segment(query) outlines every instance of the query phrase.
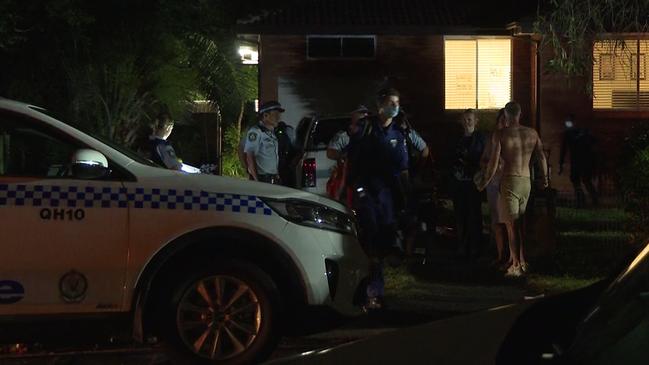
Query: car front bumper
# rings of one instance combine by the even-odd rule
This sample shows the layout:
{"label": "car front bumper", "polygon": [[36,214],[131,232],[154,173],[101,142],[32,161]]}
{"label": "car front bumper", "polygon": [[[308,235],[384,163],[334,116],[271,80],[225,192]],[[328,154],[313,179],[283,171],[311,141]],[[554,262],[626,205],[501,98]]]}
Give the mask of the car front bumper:
{"label": "car front bumper", "polygon": [[343,315],[357,315],[361,313],[359,296],[364,294],[365,284],[368,275],[369,261],[355,236],[324,230],[309,228],[289,223],[284,233],[289,237],[293,252],[299,255],[304,279],[308,305],[321,306],[328,306]]}

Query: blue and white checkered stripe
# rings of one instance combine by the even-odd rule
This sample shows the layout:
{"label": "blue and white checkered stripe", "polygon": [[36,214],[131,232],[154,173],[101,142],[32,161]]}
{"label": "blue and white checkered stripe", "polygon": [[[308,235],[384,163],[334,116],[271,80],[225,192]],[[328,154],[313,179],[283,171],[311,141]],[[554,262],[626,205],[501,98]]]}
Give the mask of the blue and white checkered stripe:
{"label": "blue and white checkered stripe", "polygon": [[135,188],[84,186],[65,186],[10,184],[0,184],[0,206],[22,206],[68,208],[127,208],[131,202],[131,207],[139,209],[171,209],[230,212],[253,214],[272,215],[272,210],[258,197],[251,195],[216,193],[201,191],[153,188]]}

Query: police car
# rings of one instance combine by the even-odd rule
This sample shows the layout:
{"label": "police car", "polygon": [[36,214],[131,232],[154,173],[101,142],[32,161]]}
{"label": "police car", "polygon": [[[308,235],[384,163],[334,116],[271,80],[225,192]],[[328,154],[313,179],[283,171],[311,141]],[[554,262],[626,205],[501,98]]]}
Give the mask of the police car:
{"label": "police car", "polygon": [[347,316],[359,313],[355,300],[363,292],[361,283],[366,276],[367,259],[357,241],[354,217],[340,204],[309,193],[273,185],[209,175],[191,174],[163,169],[109,142],[82,132],[51,117],[41,108],[0,98],[0,320],[76,318],[100,314],[110,318],[127,316],[135,339],[162,338],[180,363],[252,362],[267,356],[279,339],[279,329],[295,310],[313,305],[330,307]]}

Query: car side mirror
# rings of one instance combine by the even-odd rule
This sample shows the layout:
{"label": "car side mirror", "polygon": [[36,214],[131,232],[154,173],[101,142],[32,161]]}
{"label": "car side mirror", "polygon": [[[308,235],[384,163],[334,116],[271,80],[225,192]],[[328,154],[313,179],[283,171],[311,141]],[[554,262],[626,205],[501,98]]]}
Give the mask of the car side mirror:
{"label": "car side mirror", "polygon": [[90,149],[79,149],[72,155],[71,168],[72,176],[81,179],[93,179],[102,178],[108,176],[111,172],[108,166],[107,158],[100,152]]}

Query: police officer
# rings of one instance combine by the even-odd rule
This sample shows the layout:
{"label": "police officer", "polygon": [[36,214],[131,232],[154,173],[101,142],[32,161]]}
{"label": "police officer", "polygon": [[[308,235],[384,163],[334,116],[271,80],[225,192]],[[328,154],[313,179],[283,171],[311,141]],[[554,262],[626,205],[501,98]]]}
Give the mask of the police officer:
{"label": "police officer", "polygon": [[277,137],[274,133],[274,129],[278,124],[280,120],[281,114],[285,111],[277,101],[268,101],[260,106],[259,113],[259,123],[251,127],[247,133],[244,147],[247,169],[251,179],[272,184],[280,184],[280,179],[278,173],[279,154]]}
{"label": "police officer", "polygon": [[369,115],[369,110],[366,106],[361,104],[354,110],[350,113],[351,115],[350,121],[346,129],[337,132],[328,144],[326,154],[329,159],[335,160],[339,161],[344,158],[346,150],[350,140],[350,136],[357,132],[358,122]]}
{"label": "police officer", "polygon": [[176,155],[175,151],[167,139],[173,131],[174,126],[174,122],[169,114],[165,112],[160,112],[152,125],[153,134],[149,138],[150,146],[151,150],[150,155],[151,159],[158,164],[169,169],[178,170],[182,169],[183,165],[179,158]]}
{"label": "police officer", "polygon": [[396,234],[395,199],[402,190],[399,185],[408,171],[408,155],[406,138],[402,130],[394,118],[399,114],[400,96],[398,91],[392,88],[381,90],[377,96],[377,115],[366,118],[359,128],[359,132],[351,136],[348,152],[348,158],[351,164],[349,182],[354,187],[355,193],[353,204],[358,214],[360,227],[360,238],[372,260],[370,279],[367,289],[367,309],[377,309],[383,306],[384,285],[382,260],[396,245]]}
{"label": "police officer", "polygon": [[295,154],[295,150],[294,146],[295,140],[295,135],[294,128],[283,121],[280,121],[274,131],[278,141],[278,154],[279,158],[278,165],[278,170],[282,184],[287,186],[291,186],[295,185],[295,177],[291,167],[291,162]]}

